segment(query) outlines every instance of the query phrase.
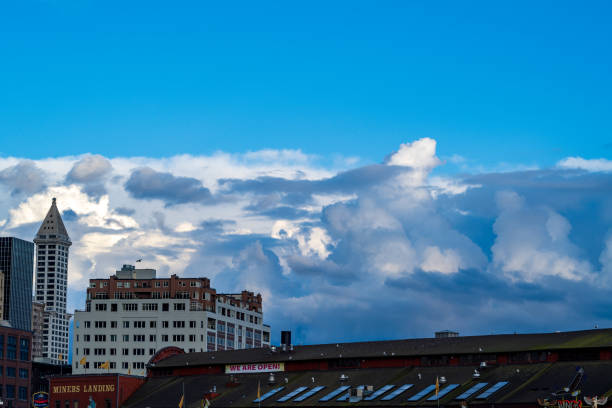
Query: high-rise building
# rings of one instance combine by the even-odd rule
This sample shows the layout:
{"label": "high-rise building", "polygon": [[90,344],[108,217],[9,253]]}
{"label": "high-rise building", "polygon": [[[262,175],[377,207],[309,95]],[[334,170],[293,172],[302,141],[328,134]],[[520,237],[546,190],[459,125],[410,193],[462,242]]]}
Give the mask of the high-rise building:
{"label": "high-rise building", "polygon": [[69,341],[69,323],[71,316],[66,310],[68,259],[71,242],[56,204],[56,199],[53,197],[51,206],[34,240],[36,247],[36,280],[35,301],[44,303],[42,340],[42,358],[53,364],[64,364],[67,360]]}
{"label": "high-rise building", "polygon": [[32,356],[33,360],[38,360],[42,359],[42,354],[43,348],[42,344],[44,324],[44,314],[45,306],[43,302],[32,301]]}
{"label": "high-rise building", "polygon": [[24,330],[31,330],[32,285],[32,277],[34,253],[34,244],[31,242],[12,237],[0,237],[0,270],[4,275],[4,280],[3,319],[8,321],[13,328]]}
{"label": "high-rise building", "polygon": [[107,372],[144,375],[145,366],[154,354],[168,346],[176,346],[188,352],[199,352],[270,347],[270,327],[263,323],[262,296],[246,290],[235,294],[221,294],[211,287],[208,278],[183,278],[173,275],[169,278],[156,278],[156,271],[152,269],[136,269],[130,265],[124,265],[122,269],[108,279],[90,279],[85,311],[75,310],[72,366],[74,374]]}

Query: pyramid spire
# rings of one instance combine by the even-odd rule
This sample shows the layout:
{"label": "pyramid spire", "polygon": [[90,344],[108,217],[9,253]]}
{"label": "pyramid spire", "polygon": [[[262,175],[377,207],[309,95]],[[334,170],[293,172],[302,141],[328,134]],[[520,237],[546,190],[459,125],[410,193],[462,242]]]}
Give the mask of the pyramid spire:
{"label": "pyramid spire", "polygon": [[46,239],[49,235],[55,235],[56,238],[62,238],[68,241],[70,241],[68,233],[65,227],[59,211],[56,204],[56,198],[54,197],[50,208],[39,229],[36,236],[37,239],[44,239],[43,237],[44,235]]}

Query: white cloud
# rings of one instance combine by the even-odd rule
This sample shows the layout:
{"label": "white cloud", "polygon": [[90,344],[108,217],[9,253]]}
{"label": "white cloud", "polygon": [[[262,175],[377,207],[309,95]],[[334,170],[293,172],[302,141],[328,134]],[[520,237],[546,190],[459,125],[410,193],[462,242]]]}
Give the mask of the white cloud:
{"label": "white cloud", "polygon": [[608,172],[612,171],[612,160],[604,159],[603,158],[597,159],[586,159],[579,157],[569,157],[564,159],[563,159],[557,163],[557,166],[562,168],[569,169],[579,169],[586,170],[592,172]]}
{"label": "white cloud", "polygon": [[534,282],[548,276],[553,276],[574,281],[578,281],[591,278],[591,265],[578,257],[578,248],[570,241],[568,236],[571,226],[563,216],[549,209],[535,207],[530,207],[521,196],[514,192],[506,191],[497,194],[497,201],[500,213],[494,224],[494,230],[497,236],[495,243],[492,248],[494,266],[498,268],[507,276],[512,279]]}
{"label": "white cloud", "polygon": [[436,246],[428,246],[424,252],[424,259],[420,268],[427,272],[437,272],[447,274],[457,273],[461,265],[461,257],[457,252],[451,249],[440,250],[440,248]]}

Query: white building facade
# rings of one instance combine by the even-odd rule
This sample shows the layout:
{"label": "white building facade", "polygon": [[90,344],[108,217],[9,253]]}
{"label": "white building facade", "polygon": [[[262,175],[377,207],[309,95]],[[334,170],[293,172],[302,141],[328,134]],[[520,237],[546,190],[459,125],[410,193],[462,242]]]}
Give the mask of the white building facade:
{"label": "white building facade", "polygon": [[[174,275],[170,278],[156,279],[154,270],[138,270],[124,264],[124,269],[109,279],[90,279],[86,311],[75,311],[74,320],[73,357],[73,373],[115,372],[136,375],[144,375],[147,362],[160,350],[169,346],[181,347],[185,352],[201,352],[270,346],[270,328],[263,324],[261,296],[245,291],[239,294],[218,294],[209,285],[209,280],[205,278],[180,278]],[[99,368],[108,361],[108,368]]]}
{"label": "white building facade", "polygon": [[71,242],[56,204],[57,199],[53,198],[51,206],[37,233],[34,242],[36,246],[35,301],[44,304],[42,327],[32,327],[41,334],[41,347],[37,355],[33,355],[33,358],[54,364],[64,364],[68,362],[69,344],[69,326],[71,315],[67,313],[66,307],[69,249]]}

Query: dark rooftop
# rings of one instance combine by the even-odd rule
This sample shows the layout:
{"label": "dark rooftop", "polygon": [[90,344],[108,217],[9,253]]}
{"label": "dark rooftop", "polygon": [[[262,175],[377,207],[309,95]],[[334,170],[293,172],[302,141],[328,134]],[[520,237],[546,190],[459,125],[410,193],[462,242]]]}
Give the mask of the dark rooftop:
{"label": "dark rooftop", "polygon": [[491,354],[528,351],[548,351],[568,349],[612,348],[612,329],[597,329],[592,330],[565,332],[529,334],[511,334],[438,338],[426,338],[384,341],[322,344],[318,345],[294,346],[293,351],[282,351],[279,347],[275,352],[267,348],[180,354],[169,357],[155,364],[153,368],[167,368],[188,366],[229,364],[255,362],[272,362],[318,360],[341,358],[365,358],[410,357],[471,354]]}

